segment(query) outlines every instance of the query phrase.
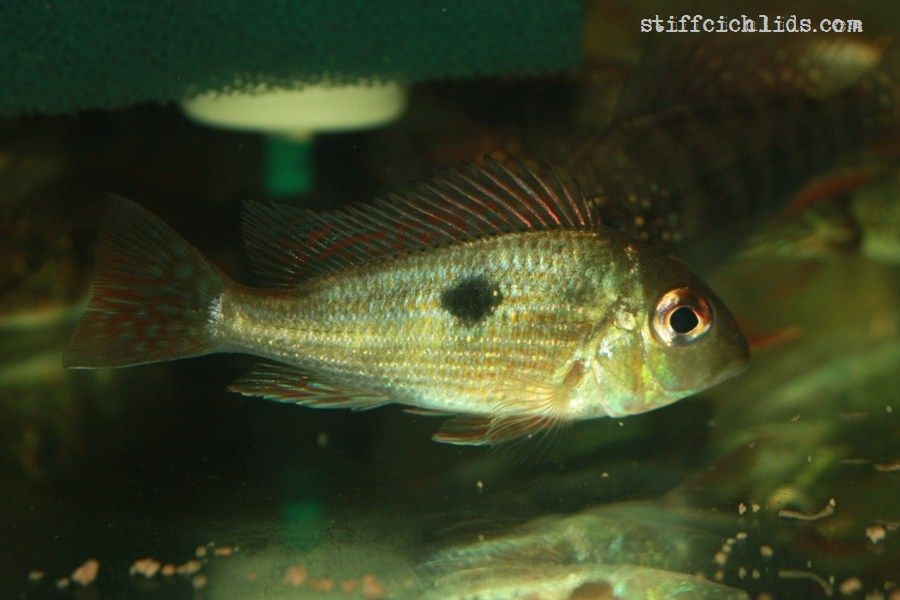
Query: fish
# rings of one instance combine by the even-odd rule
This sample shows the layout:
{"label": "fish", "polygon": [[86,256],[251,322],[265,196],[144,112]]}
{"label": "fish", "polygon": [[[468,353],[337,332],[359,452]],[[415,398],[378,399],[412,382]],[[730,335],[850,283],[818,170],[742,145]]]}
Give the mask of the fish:
{"label": "fish", "polygon": [[428,600],[513,600],[517,599],[538,600],[674,600],[689,598],[699,600],[749,600],[750,596],[747,592],[710,581],[700,576],[626,564],[561,565],[545,562],[538,564],[515,564],[478,567],[462,571],[432,584],[432,588],[416,597]]}
{"label": "fish", "polygon": [[711,516],[702,510],[669,506],[662,502],[636,501],[599,504],[570,514],[545,514],[499,535],[485,536],[480,529],[477,541],[442,548],[427,558],[419,568],[425,578],[436,579],[482,567],[506,564],[539,564],[547,560],[558,565],[607,565],[628,564],[673,572],[701,573],[710,566],[709,560],[721,547],[728,529],[737,525],[727,516]]}
{"label": "fish", "polygon": [[[748,598],[745,592],[721,584],[740,584],[736,571],[737,564],[747,565],[748,570],[758,565],[760,540],[776,543],[753,532],[737,538],[733,534],[743,526],[737,514],[712,513],[707,510],[666,501],[633,501],[605,503],[588,507],[573,513],[545,514],[498,534],[494,524],[477,527],[478,535],[461,544],[439,547],[415,568],[428,593],[417,596],[436,599],[489,598],[541,598],[570,600],[582,598]],[[763,571],[754,583],[764,586],[771,586],[774,575]],[[726,576],[724,558],[734,569]]]}
{"label": "fish", "polygon": [[681,259],[703,277],[712,276],[765,223],[778,217],[797,192],[815,178],[825,176],[896,130],[898,46],[890,36],[792,36],[761,40],[762,35],[720,35],[655,38],[621,91],[618,103],[607,123],[593,131],[566,132],[543,153],[539,147],[527,152],[564,171],[579,182],[604,222]]}
{"label": "fish", "polygon": [[287,204],[247,203],[243,230],[249,258],[262,286],[253,288],[233,281],[176,232],[130,200],[112,198],[108,225],[98,242],[91,298],[66,350],[65,363],[72,368],[121,367],[222,352],[251,354],[266,360],[229,387],[237,393],[318,408],[368,409],[395,402],[421,414],[450,416],[434,436],[435,441],[465,445],[491,445],[544,432],[577,420],[634,415],[665,406],[740,373],[748,363],[747,342],[725,304],[685,265],[604,225],[595,216],[576,183],[550,169],[533,169],[514,159],[502,162],[486,156],[482,164],[465,164],[374,203],[321,213]]}

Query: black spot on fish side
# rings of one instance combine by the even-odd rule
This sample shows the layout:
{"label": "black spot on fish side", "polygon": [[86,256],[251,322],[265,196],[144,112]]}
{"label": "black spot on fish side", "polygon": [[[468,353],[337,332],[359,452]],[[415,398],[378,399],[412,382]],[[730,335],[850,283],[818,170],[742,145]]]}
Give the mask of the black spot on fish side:
{"label": "black spot on fish side", "polygon": [[503,300],[502,294],[498,286],[488,278],[483,275],[476,275],[459,280],[441,293],[441,306],[450,313],[462,321],[464,325],[471,326],[476,325],[490,315]]}

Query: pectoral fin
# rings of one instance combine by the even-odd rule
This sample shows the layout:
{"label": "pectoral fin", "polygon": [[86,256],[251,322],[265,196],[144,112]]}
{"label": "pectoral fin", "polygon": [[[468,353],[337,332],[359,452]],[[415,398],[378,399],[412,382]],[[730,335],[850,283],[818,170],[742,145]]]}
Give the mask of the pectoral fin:
{"label": "pectoral fin", "polygon": [[549,431],[566,421],[565,409],[573,389],[579,384],[585,373],[584,361],[574,360],[569,366],[562,381],[557,384],[526,377],[513,377],[497,388],[498,395],[502,398],[494,415],[462,415],[446,421],[433,437],[434,441],[460,445],[488,445],[499,444]]}
{"label": "pectoral fin", "polygon": [[391,403],[391,399],[381,394],[334,383],[322,378],[311,378],[309,374],[299,369],[284,365],[261,363],[230,385],[228,389],[246,396],[257,396],[280,402],[293,403],[316,408],[334,408],[358,410],[365,410]]}

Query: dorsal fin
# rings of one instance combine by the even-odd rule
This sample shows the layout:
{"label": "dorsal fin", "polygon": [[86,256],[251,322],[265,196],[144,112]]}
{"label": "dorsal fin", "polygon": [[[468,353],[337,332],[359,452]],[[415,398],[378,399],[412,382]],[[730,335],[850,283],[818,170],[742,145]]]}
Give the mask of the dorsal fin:
{"label": "dorsal fin", "polygon": [[515,159],[505,164],[486,156],[483,165],[465,164],[455,169],[449,169],[429,181],[414,186],[406,192],[390,195],[371,204],[329,213],[321,213],[284,204],[248,203],[246,210],[244,234],[253,269],[267,284],[275,286],[294,286],[313,275],[404,253],[511,232],[560,228],[571,229],[592,229],[600,225],[576,185],[565,183],[548,168],[540,175]]}

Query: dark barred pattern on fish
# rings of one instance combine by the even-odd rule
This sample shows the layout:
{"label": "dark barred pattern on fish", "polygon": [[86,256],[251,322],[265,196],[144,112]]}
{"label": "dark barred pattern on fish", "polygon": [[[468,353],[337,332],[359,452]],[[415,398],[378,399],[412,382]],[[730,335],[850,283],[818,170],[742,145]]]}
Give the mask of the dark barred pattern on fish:
{"label": "dark barred pattern on fish", "polygon": [[112,201],[110,226],[98,245],[97,275],[89,308],[75,332],[66,357],[70,366],[86,368],[129,365],[217,352],[244,352],[278,362],[260,366],[231,386],[237,392],[317,407],[362,409],[395,402],[423,411],[460,416],[445,422],[436,440],[464,444],[495,443],[539,432],[571,420],[634,414],[657,408],[703,389],[742,370],[747,360],[747,345],[730,314],[707,286],[681,264],[597,222],[584,197],[551,173],[539,175],[516,163],[506,165],[487,158],[485,167],[469,166],[443,175],[407,193],[363,207],[327,215],[287,206],[249,204],[245,232],[252,262],[271,287],[257,290],[233,283],[167,226],[134,204],[121,199]]}
{"label": "dark barred pattern on fish", "polygon": [[824,36],[779,37],[777,43],[758,40],[761,36],[711,36],[653,46],[629,85],[622,92],[621,105],[609,127],[586,141],[570,141],[571,152],[562,155],[563,143],[553,161],[577,179],[607,224],[678,256],[702,273],[710,272],[736,249],[762,221],[775,215],[812,178],[829,172],[842,159],[876,140],[894,114],[895,84],[883,65],[886,41]]}

